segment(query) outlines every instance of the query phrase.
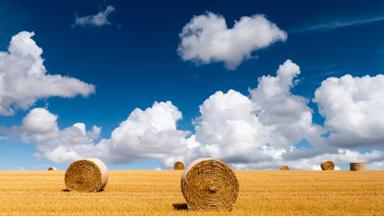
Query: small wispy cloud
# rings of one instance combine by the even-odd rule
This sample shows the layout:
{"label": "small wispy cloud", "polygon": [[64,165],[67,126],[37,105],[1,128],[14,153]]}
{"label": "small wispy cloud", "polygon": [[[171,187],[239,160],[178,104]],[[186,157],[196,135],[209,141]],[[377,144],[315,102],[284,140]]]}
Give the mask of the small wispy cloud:
{"label": "small wispy cloud", "polygon": [[313,25],[308,26],[291,30],[290,33],[300,33],[304,32],[323,31],[327,31],[339,28],[354,26],[368,24],[377,22],[384,21],[384,16],[376,16],[378,17],[374,17],[362,19],[341,20],[330,22]]}
{"label": "small wispy cloud", "polygon": [[95,15],[91,15],[87,16],[79,17],[76,16],[75,22],[72,26],[72,27],[81,26],[92,26],[99,27],[112,24],[109,22],[108,17],[113,11],[114,13],[115,9],[113,6],[110,5],[106,7],[107,8],[103,11],[101,11]]}

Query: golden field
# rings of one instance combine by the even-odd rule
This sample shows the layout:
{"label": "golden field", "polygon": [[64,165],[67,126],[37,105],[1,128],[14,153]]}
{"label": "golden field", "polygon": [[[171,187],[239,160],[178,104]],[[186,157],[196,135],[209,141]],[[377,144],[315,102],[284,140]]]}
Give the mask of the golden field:
{"label": "golden field", "polygon": [[365,171],[361,172],[339,171],[240,171],[236,172],[240,185],[239,197],[232,212],[196,212],[184,210],[177,211],[172,204],[185,202],[180,189],[180,178],[182,171],[110,171],[109,176],[109,181],[105,191],[97,193],[64,192],[64,171],[0,171],[0,215],[138,215],[257,215],[384,215],[384,171]]}

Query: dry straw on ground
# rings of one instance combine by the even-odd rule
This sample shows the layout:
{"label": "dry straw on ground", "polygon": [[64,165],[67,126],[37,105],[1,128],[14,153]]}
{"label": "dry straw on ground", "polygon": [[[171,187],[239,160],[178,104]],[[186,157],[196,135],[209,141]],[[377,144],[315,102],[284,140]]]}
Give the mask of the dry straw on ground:
{"label": "dry straw on ground", "polygon": [[72,163],[67,170],[65,174],[65,184],[68,190],[73,190],[83,192],[95,192],[102,191],[106,185],[108,180],[108,171],[106,166],[101,160],[94,158],[89,158],[87,159],[79,160]]}
{"label": "dry straw on ground", "polygon": [[361,171],[365,170],[365,163],[350,163],[350,170],[353,171]]}
{"label": "dry straw on ground", "polygon": [[289,167],[285,165],[281,167],[280,166],[280,170],[289,170]]}
{"label": "dry straw on ground", "polygon": [[334,164],[332,161],[328,160],[324,161],[321,163],[321,169],[324,170],[334,170],[335,165]]}
{"label": "dry straw on ground", "polygon": [[204,158],[195,161],[185,169],[181,179],[181,187],[183,195],[188,204],[188,208],[192,210],[231,210],[238,196],[239,186],[238,180],[233,170],[228,165],[221,161],[208,158]]}
{"label": "dry straw on ground", "polygon": [[177,161],[174,165],[174,170],[184,170],[185,167],[183,162],[179,161]]}
{"label": "dry straw on ground", "polygon": [[[231,212],[201,211],[186,211],[185,199],[180,190],[180,177],[182,173],[171,170],[119,170],[109,171],[108,193],[65,193],[61,192],[65,172],[59,171],[52,172],[44,171],[19,171],[0,171],[0,215],[18,215],[39,216],[46,215],[119,216],[126,215],[131,216],[282,216],[295,215],[321,216],[326,215],[355,216],[382,215],[384,200],[384,170],[360,171],[340,171],[324,172],[305,170],[293,170],[289,171],[269,170],[235,171],[241,187],[238,198]],[[171,205],[180,203],[177,209]]]}

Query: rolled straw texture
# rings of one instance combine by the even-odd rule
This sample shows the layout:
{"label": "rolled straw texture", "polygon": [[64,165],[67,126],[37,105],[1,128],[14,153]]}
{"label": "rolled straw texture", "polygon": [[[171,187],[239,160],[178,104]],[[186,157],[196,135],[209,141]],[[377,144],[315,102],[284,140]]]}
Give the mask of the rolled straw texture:
{"label": "rolled straw texture", "polygon": [[185,167],[183,162],[179,161],[177,161],[174,165],[174,170],[184,170]]}
{"label": "rolled straw texture", "polygon": [[280,167],[280,170],[289,170],[289,167],[285,165],[285,166]]}
{"label": "rolled straw texture", "polygon": [[365,163],[350,163],[350,171],[361,171],[365,170]]}
{"label": "rolled straw texture", "polygon": [[334,170],[335,165],[334,164],[332,161],[328,160],[324,161],[321,163],[321,169],[324,170]]}
{"label": "rolled straw texture", "polygon": [[188,208],[192,210],[224,210],[228,211],[232,210],[234,204],[238,196],[239,188],[239,182],[233,170],[228,165],[221,161],[209,158],[204,158],[195,161],[184,170],[181,180],[181,190],[188,204]]}
{"label": "rolled straw texture", "polygon": [[101,160],[94,158],[86,158],[88,159],[79,160],[72,163],[66,171],[65,176],[65,184],[68,190],[73,190],[83,192],[95,192],[102,191],[106,185],[108,181],[108,171],[106,166]]}

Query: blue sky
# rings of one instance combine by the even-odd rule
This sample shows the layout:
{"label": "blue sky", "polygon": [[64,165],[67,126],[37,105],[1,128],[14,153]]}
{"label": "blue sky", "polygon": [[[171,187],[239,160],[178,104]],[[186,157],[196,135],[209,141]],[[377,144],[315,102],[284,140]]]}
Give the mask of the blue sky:
{"label": "blue sky", "polygon": [[[13,36],[22,31],[34,32],[33,40],[43,49],[44,64],[49,74],[57,74],[73,77],[96,86],[96,92],[86,97],[75,97],[71,98],[53,97],[42,99],[25,109],[20,109],[12,116],[0,116],[2,128],[17,127],[22,124],[22,120],[34,107],[44,107],[58,116],[58,123],[61,128],[69,127],[76,122],[84,122],[88,127],[95,125],[102,127],[101,137],[107,138],[116,127],[136,108],[144,109],[152,106],[154,101],[170,101],[182,112],[183,118],[177,123],[178,129],[194,131],[193,119],[200,117],[199,107],[209,96],[220,90],[226,93],[231,88],[247,96],[249,89],[257,87],[259,77],[263,75],[274,75],[276,70],[286,59],[290,59],[300,66],[301,73],[292,93],[303,96],[309,100],[309,105],[313,110],[313,122],[323,126],[324,118],[318,112],[317,107],[313,101],[314,93],[322,81],[331,76],[340,77],[346,73],[356,77],[367,75],[374,76],[383,72],[384,65],[383,61],[384,47],[382,41],[384,34],[384,4],[379,1],[351,1],[347,4],[342,1],[235,1],[197,1],[191,2],[171,1],[166,2],[152,1],[41,1],[4,1],[0,1],[0,51],[6,51]],[[251,52],[254,57],[243,61],[233,70],[228,70],[221,61],[207,64],[184,61],[177,51],[180,41],[179,35],[185,25],[195,16],[204,14],[208,11],[224,16],[229,29],[240,17],[261,14],[288,34],[285,42],[276,42],[265,48]],[[24,143],[20,137],[10,137],[6,134],[0,142],[0,169],[43,169],[52,164],[64,169],[68,163],[56,163],[44,157],[35,156],[36,148],[34,142]],[[99,26],[73,26],[76,17],[95,15],[110,5],[116,9],[108,15],[109,25]],[[127,163],[110,163],[110,167],[118,169],[152,169],[161,166],[158,159],[144,157]],[[381,148],[375,144],[372,149]]]}

